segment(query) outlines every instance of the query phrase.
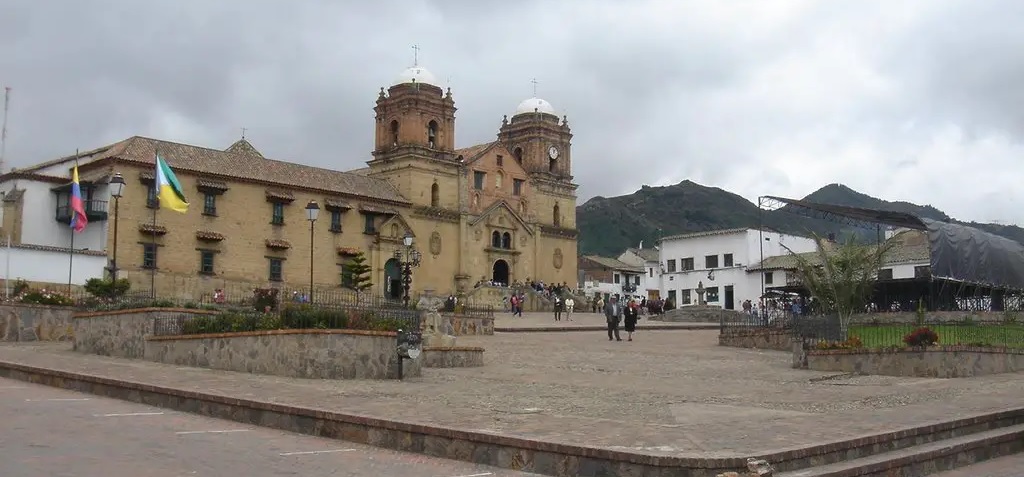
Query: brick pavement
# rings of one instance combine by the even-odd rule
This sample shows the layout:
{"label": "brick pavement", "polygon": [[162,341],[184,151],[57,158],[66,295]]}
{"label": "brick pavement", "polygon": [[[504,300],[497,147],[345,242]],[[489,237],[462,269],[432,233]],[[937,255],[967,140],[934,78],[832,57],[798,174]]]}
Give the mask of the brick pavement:
{"label": "brick pavement", "polygon": [[411,475],[433,477],[471,476],[490,477],[527,477],[533,474],[432,457],[247,425],[144,405],[0,378],[0,419],[7,433],[0,440],[0,475],[7,477],[69,476],[82,477],[177,477],[181,476],[208,477],[238,476],[263,477],[287,475],[353,477],[403,477]]}
{"label": "brick pavement", "polygon": [[[524,312],[522,317],[513,317],[511,313],[499,311],[495,313],[495,329],[511,329],[540,328],[547,329],[564,328],[570,330],[577,328],[602,328],[606,326],[604,315],[592,313],[575,313],[559,321],[555,321],[552,312]],[[710,325],[718,327],[719,323],[692,323],[651,321],[645,316],[638,321],[638,329],[654,326],[665,328],[677,328],[681,329],[694,328],[706,328]]]}
{"label": "brick pavement", "polygon": [[999,458],[960,468],[935,474],[931,477],[1024,477],[1024,454],[1019,454]]}
{"label": "brick pavement", "polygon": [[638,333],[634,342],[608,342],[601,332],[514,334],[459,338],[458,345],[486,347],[485,368],[425,369],[424,376],[403,382],[305,380],[186,368],[141,361],[122,360],[74,353],[65,345],[0,345],[0,360],[10,362],[258,400],[572,444],[579,444],[668,455],[709,457],[758,454],[923,425],[1006,408],[1024,393],[1024,373],[951,380],[879,377],[851,377],[789,368],[790,357],[787,353],[718,347],[716,331],[652,331]]}

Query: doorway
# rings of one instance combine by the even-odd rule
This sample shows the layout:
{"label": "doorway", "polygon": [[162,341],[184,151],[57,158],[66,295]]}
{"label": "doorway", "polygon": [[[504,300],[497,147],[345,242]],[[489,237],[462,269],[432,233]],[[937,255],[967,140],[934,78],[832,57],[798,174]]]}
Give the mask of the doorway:
{"label": "doorway", "polygon": [[397,259],[391,258],[385,264],[384,270],[385,274],[384,285],[385,288],[384,293],[385,296],[392,299],[401,299],[403,295],[403,289],[401,271],[401,266]]}
{"label": "doorway", "polygon": [[734,298],[734,286],[730,285],[724,287],[724,308],[730,310],[735,309]]}
{"label": "doorway", "polygon": [[492,273],[492,282],[498,285],[505,286],[509,285],[510,269],[508,263],[504,260],[500,259],[494,262]]}

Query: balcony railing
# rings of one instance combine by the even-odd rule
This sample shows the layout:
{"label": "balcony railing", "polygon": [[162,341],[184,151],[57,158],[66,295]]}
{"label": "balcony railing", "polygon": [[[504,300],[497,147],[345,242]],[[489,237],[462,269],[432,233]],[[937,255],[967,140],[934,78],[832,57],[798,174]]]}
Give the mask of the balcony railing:
{"label": "balcony railing", "polygon": [[[90,221],[104,221],[108,219],[108,201],[98,200],[86,200],[83,205],[85,206],[86,218]],[[73,214],[70,205],[66,204],[57,207],[55,217],[57,222],[69,223]]]}

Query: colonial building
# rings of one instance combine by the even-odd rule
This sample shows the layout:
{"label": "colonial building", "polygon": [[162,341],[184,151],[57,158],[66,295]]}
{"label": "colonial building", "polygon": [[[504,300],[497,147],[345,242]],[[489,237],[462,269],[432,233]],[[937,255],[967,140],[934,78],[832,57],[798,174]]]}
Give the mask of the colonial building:
{"label": "colonial building", "polygon": [[582,287],[585,296],[589,298],[600,296],[605,299],[613,296],[621,298],[627,296],[631,297],[640,295],[641,278],[644,271],[642,267],[624,263],[616,259],[592,255],[579,257],[578,267],[583,277]]}
{"label": "colonial building", "polygon": [[[548,102],[534,97],[522,102],[511,117],[502,118],[495,141],[464,148],[456,148],[456,108],[451,90],[443,91],[428,70],[413,66],[377,96],[374,121],[375,148],[366,168],[344,172],[266,158],[244,138],[225,149],[208,148],[137,136],[72,157],[61,158],[0,176],[0,189],[4,194],[3,236],[10,236],[16,249],[53,252],[39,271],[16,266],[11,277],[32,273],[34,281],[61,282],[66,275],[71,238],[68,201],[70,171],[77,161],[90,225],[84,233],[75,235],[74,250],[88,249],[92,261],[79,265],[80,273],[71,278],[77,283],[104,273],[94,257],[132,281],[135,289],[155,287],[160,294],[197,295],[221,287],[275,284],[294,286],[338,287],[345,262],[361,251],[373,268],[372,284],[380,293],[396,296],[401,292],[399,262],[393,257],[408,234],[422,255],[422,264],[414,271],[413,290],[466,291],[481,279],[504,283],[534,279],[555,283],[576,281],[576,186],[572,180],[571,129]],[[154,193],[154,154],[168,160],[192,205],[186,214],[158,209]],[[127,183],[115,213],[107,182],[117,172]],[[311,225],[304,210],[311,200],[320,206],[319,218]]]}
{"label": "colonial building", "polygon": [[619,261],[631,266],[640,267],[643,273],[640,276],[640,281],[638,287],[638,293],[649,299],[656,299],[660,297],[661,269],[659,265],[659,250],[656,248],[643,248],[643,243],[641,242],[639,248],[630,248],[623,252],[618,258]]}

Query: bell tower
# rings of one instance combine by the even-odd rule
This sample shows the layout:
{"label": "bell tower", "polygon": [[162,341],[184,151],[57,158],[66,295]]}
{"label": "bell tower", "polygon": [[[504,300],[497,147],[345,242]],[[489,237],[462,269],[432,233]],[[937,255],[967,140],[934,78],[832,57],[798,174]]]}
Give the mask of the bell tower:
{"label": "bell tower", "polygon": [[445,92],[439,87],[433,75],[423,67],[414,66],[404,71],[388,90],[381,88],[375,107],[375,145],[372,162],[410,153],[427,156],[436,156],[440,153],[452,153],[455,149],[455,105],[450,88]]}
{"label": "bell tower", "polygon": [[572,134],[566,117],[560,120],[551,104],[543,99],[533,97],[520,103],[510,121],[507,116],[503,120],[498,136],[517,160],[528,173],[542,175],[552,179],[568,182],[572,181],[571,144]]}

